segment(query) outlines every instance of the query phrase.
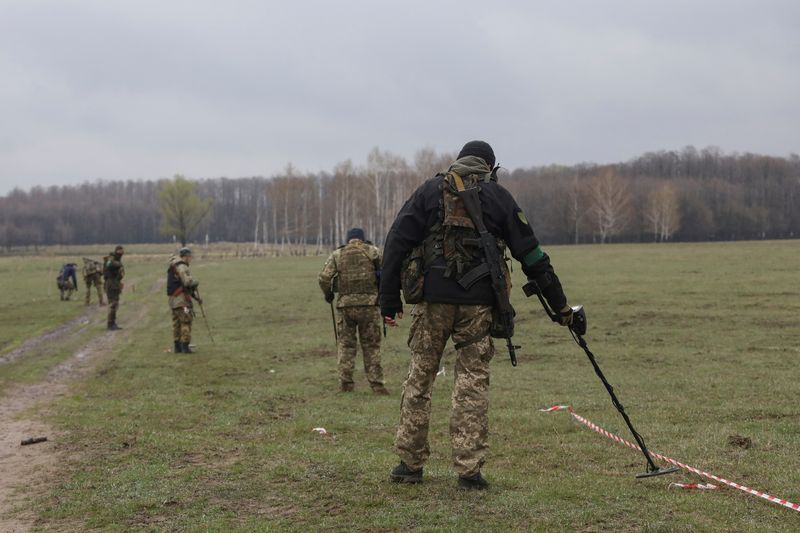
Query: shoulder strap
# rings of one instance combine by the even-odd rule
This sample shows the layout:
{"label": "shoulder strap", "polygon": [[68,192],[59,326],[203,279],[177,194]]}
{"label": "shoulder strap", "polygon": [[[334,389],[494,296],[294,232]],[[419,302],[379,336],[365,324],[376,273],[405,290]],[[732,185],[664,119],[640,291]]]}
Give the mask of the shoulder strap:
{"label": "shoulder strap", "polygon": [[463,180],[459,174],[453,171],[449,172],[453,177],[454,182],[456,187],[457,192],[461,192],[465,191],[465,187],[463,181]]}

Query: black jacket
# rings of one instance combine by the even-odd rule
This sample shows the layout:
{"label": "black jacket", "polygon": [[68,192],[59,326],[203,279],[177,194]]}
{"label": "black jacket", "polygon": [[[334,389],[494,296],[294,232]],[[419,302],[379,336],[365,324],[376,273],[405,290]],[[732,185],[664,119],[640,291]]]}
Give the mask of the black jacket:
{"label": "black jacket", "polygon": [[[560,310],[566,303],[566,298],[547,255],[538,251],[539,242],[521,210],[509,192],[495,181],[480,183],[480,198],[484,221],[489,232],[505,241],[513,257],[523,264],[523,270],[530,279],[547,279],[549,284],[543,292],[553,309]],[[402,309],[400,294],[400,275],[402,263],[408,253],[426,238],[430,230],[439,221],[443,176],[437,176],[428,180],[419,187],[400,210],[389,232],[385,243],[380,291],[381,310],[387,315]],[[473,285],[469,291],[465,290],[455,281],[444,277],[444,259],[439,257],[440,265],[430,265],[424,283],[424,301],[432,303],[470,304],[493,305],[494,299],[490,280],[486,278]],[[527,266],[524,259],[532,255],[539,258],[535,263]]]}

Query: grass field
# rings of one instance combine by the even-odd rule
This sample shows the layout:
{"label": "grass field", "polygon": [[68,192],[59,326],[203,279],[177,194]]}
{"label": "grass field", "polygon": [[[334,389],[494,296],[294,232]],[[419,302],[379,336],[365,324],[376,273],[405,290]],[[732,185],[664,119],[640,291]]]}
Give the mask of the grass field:
{"label": "grass field", "polygon": [[[136,294],[124,293],[118,321],[128,331],[88,378],[77,383],[51,410],[49,422],[62,429],[60,466],[50,483],[27,501],[41,530],[158,531],[572,531],[676,530],[797,531],[800,514],[730,489],[697,493],[668,488],[669,483],[701,480],[684,472],[640,482],[633,477],[644,469],[643,457],[578,425],[566,414],[541,414],[538,408],[569,403],[584,416],[627,439],[627,430],[585,357],[566,332],[548,321],[536,300],[523,299],[521,272],[514,270],[519,367],[512,368],[500,343],[492,366],[490,458],[483,470],[492,488],[484,493],[460,493],[451,470],[448,430],[453,350],[445,352],[446,376],[435,383],[431,435],[432,454],[422,486],[397,486],[386,480],[397,460],[391,450],[407,356],[408,319],[390,333],[382,353],[390,397],[373,397],[360,369],[354,394],[338,394],[331,316],[315,281],[324,257],[197,260],[193,265],[217,343],[212,345],[200,319],[195,324],[196,355],[171,355],[171,328],[165,296],[152,286],[165,270],[164,257],[132,256],[127,267],[129,278],[138,280]],[[800,241],[702,244],[574,246],[548,248],[572,304],[585,304],[589,320],[588,342],[640,433],[653,450],[794,502],[800,502],[800,408],[797,403],[800,348]],[[82,312],[83,303],[61,304],[56,293],[40,288],[43,275],[51,285],[51,267],[23,268],[21,259],[0,259],[3,324],[0,355],[26,339]],[[5,381],[32,380],[66,352],[0,365]],[[753,447],[741,448],[727,443],[732,434],[751,438]],[[332,440],[311,431],[319,425],[336,434]],[[134,309],[149,306],[143,319],[133,321]]]}

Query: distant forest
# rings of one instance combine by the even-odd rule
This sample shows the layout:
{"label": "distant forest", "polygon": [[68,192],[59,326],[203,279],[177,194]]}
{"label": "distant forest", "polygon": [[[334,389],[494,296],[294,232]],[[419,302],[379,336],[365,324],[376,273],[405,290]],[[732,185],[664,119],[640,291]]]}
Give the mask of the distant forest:
{"label": "distant forest", "polygon": [[[689,146],[679,151],[650,152],[625,163],[517,168],[499,179],[515,196],[543,243],[643,242],[780,239],[800,237],[800,157],[794,153],[787,158],[752,154],[726,154],[716,148],[699,149]],[[363,227],[369,239],[381,244],[397,211],[420,182],[447,168],[454,154],[439,154],[427,148],[418,152],[412,163],[390,152],[374,148],[362,167],[346,160],[328,172],[310,174],[298,172],[290,165],[277,176],[209,179],[198,181],[198,195],[213,199],[213,213],[192,236],[195,242],[219,241],[300,245],[330,248],[343,242],[348,227]],[[29,191],[15,190],[0,199],[0,246],[6,248],[59,244],[138,243],[169,242],[173,237],[159,233],[159,191],[164,181],[102,181],[73,186],[34,187]]]}

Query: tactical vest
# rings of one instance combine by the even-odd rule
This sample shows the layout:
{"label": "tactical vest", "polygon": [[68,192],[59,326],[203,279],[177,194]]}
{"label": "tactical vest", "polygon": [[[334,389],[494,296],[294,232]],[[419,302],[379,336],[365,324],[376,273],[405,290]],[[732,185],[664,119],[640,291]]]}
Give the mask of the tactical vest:
{"label": "tactical vest", "polygon": [[182,291],[183,288],[183,284],[177,272],[177,266],[181,264],[186,264],[185,262],[179,261],[169,266],[167,270],[167,282],[166,291],[168,296],[172,296],[177,295],[179,290]]}
{"label": "tactical vest", "polygon": [[341,248],[337,260],[337,292],[342,296],[353,294],[377,294],[377,273],[380,265],[376,265],[377,258],[373,259],[368,252],[368,246],[361,244],[348,244]]}
{"label": "tactical vest", "polygon": [[[428,269],[438,257],[443,257],[446,265],[444,277],[459,281],[470,275],[471,271],[480,265],[483,260],[478,233],[472,220],[467,212],[454,184],[452,174],[445,174],[440,184],[442,192],[439,220],[431,229],[423,244],[423,254],[424,270]],[[475,174],[462,178],[465,188],[476,187],[482,179]],[[505,245],[501,240],[497,239],[500,256],[504,255]]]}

